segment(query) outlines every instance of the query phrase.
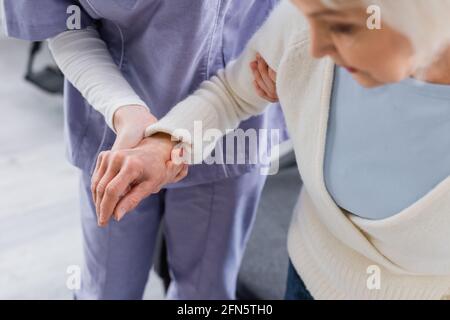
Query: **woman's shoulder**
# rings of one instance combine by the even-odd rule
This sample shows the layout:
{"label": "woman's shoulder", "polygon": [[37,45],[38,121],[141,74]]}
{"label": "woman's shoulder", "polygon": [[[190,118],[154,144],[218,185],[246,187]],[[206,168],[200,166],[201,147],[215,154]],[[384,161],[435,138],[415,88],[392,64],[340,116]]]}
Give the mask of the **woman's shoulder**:
{"label": "woman's shoulder", "polygon": [[[271,33],[274,35],[281,36],[285,38],[291,38],[295,36],[308,31],[308,24],[305,18],[298,8],[289,0],[281,0],[267,19],[265,27],[269,30],[265,32]],[[260,30],[263,31],[264,27]]]}
{"label": "woman's shoulder", "polygon": [[292,4],[290,0],[281,0],[269,16],[263,25],[254,36],[252,46],[262,55],[272,68],[276,70],[282,57],[286,54],[290,47],[302,41],[306,41],[309,37],[308,32],[308,25],[305,18],[296,7]]}

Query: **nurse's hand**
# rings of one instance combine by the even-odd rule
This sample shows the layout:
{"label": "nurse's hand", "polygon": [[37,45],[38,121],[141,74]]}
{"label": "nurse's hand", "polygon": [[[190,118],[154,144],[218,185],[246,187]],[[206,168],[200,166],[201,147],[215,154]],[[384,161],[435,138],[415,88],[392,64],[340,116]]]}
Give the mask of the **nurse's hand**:
{"label": "nurse's hand", "polygon": [[256,58],[250,65],[253,72],[254,78],[254,86],[259,96],[268,101],[274,103],[279,101],[277,93],[276,82],[276,72],[270,68],[264,59],[258,54]]}
{"label": "nurse's hand", "polygon": [[106,226],[112,216],[119,221],[129,212],[136,208],[142,200],[154,193],[158,193],[164,185],[180,181],[187,175],[188,167],[184,163],[176,164],[170,159],[182,159],[181,150],[177,148],[178,143],[172,140],[169,135],[160,133],[145,139],[134,149],[128,149],[104,152],[100,154],[92,180],[91,190],[94,196],[99,226]]}
{"label": "nurse's hand", "polygon": [[144,138],[145,129],[150,125],[158,121],[153,115],[152,115],[147,107],[138,105],[130,105],[128,106],[124,106],[118,109],[114,114],[114,127],[117,133],[117,136],[114,144],[111,150],[116,150],[132,148],[138,145]]}

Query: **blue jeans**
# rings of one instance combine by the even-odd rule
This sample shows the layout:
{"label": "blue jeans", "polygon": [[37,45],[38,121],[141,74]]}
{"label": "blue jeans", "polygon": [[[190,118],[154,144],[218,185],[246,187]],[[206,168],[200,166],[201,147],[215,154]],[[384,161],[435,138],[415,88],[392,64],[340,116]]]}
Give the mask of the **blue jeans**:
{"label": "blue jeans", "polygon": [[295,269],[291,261],[290,260],[289,264],[286,293],[285,294],[285,300],[314,300],[314,299],[308,290],[305,284]]}

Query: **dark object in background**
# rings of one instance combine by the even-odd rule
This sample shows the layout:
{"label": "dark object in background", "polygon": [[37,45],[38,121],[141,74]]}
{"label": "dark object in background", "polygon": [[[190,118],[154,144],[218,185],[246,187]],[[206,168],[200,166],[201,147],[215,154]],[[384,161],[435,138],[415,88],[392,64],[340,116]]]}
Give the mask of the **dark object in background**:
{"label": "dark object in background", "polygon": [[262,194],[255,222],[240,269],[237,287],[237,300],[277,300],[284,299],[289,261],[287,249],[287,235],[293,211],[299,195],[302,184],[294,154],[291,152],[280,159],[280,172],[268,178]]}
{"label": "dark object in background", "polygon": [[[294,154],[291,152],[280,159],[280,171],[277,175],[269,176],[263,191],[257,214],[256,221],[245,252],[239,274],[236,295],[238,300],[279,300],[284,298],[289,262],[287,247],[287,235],[294,207],[299,195],[302,184]],[[155,251],[154,267],[155,271],[163,280],[166,291],[170,284],[170,274],[167,259],[167,250],[162,232],[161,231]]]}
{"label": "dark object in background", "polygon": [[63,94],[64,81],[64,77],[61,71],[57,67],[51,66],[47,66],[42,70],[38,71],[34,71],[35,59],[42,47],[42,42],[34,42],[31,46],[25,79],[42,90],[49,93],[54,94]]}

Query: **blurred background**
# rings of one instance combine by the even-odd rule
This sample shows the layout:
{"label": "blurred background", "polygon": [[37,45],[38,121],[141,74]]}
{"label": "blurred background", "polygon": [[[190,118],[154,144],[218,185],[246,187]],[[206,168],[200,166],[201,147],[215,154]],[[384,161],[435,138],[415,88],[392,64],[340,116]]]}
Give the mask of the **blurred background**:
{"label": "blurred background", "polygon": [[[45,89],[61,90],[61,82],[45,43],[39,49],[34,45],[35,59],[31,66],[33,73],[29,78],[33,81],[42,81],[41,85],[26,80],[27,69],[33,47],[32,43],[6,38],[2,32],[0,36],[0,101],[2,111],[0,129],[0,299],[72,299],[73,292],[67,288],[66,283],[68,277],[67,268],[73,265],[82,266],[82,248],[78,201],[78,171],[66,161],[63,137],[63,101],[61,93],[46,93]],[[152,276],[146,295],[146,299],[163,298],[162,285],[157,276]]]}
{"label": "blurred background", "polygon": [[[82,266],[82,244],[78,200],[78,171],[66,161],[63,134],[63,121],[62,76],[55,66],[45,43],[31,43],[7,38],[0,32],[0,105],[2,113],[0,128],[0,299],[72,299],[74,293],[66,286],[70,266]],[[269,177],[262,196],[255,225],[243,262],[239,278],[237,296],[241,299],[282,299],[284,294],[288,262],[286,247],[286,235],[301,183],[291,145],[287,143],[281,147],[280,172],[275,176]],[[168,275],[163,241],[161,237],[161,243],[156,251],[155,264],[145,294],[145,299],[164,299],[164,291],[170,280]]]}

